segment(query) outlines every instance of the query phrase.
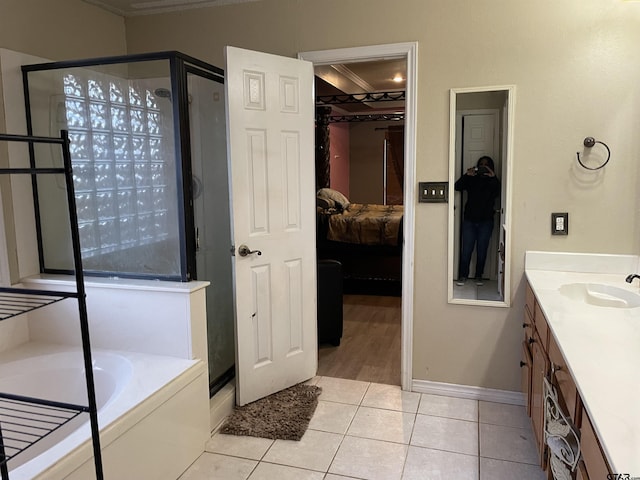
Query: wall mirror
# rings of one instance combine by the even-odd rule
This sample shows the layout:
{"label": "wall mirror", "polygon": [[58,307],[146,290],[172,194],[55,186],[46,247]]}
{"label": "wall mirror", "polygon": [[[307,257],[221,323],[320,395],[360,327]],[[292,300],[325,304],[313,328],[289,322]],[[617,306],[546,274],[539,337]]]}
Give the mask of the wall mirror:
{"label": "wall mirror", "polygon": [[515,86],[510,86],[450,89],[449,201],[448,232],[448,303],[506,307],[510,305],[510,215],[513,123]]}

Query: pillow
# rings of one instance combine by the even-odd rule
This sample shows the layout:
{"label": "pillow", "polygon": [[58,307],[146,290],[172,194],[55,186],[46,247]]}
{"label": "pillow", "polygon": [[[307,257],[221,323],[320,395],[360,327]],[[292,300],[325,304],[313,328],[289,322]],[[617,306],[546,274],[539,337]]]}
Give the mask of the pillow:
{"label": "pillow", "polygon": [[319,197],[317,197],[316,202],[317,207],[319,207],[325,210],[333,208],[335,208],[335,203],[333,200],[325,198]]}
{"label": "pillow", "polygon": [[333,201],[337,209],[344,210],[348,209],[350,203],[346,196],[339,191],[328,188],[323,188],[317,191],[317,198],[322,199]]}

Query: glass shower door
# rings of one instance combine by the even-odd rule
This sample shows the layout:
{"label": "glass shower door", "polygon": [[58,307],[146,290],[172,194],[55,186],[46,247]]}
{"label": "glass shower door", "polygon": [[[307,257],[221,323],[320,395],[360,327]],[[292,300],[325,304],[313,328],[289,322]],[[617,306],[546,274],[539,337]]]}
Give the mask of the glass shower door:
{"label": "glass shower door", "polygon": [[223,83],[199,76],[188,72],[187,81],[190,125],[192,181],[196,238],[196,279],[211,281],[211,286],[207,288],[207,316],[210,386],[212,395],[228,381],[235,373],[234,303],[233,298],[231,239],[231,219],[230,215],[228,170],[226,144],[226,124]]}

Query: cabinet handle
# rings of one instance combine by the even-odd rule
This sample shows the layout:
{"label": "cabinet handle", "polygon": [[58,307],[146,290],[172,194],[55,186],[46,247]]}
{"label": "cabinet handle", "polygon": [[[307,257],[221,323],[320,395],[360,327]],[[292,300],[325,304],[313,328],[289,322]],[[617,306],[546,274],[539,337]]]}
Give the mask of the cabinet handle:
{"label": "cabinet handle", "polygon": [[559,365],[554,364],[556,363],[551,362],[551,373],[552,377],[555,373],[555,372],[563,370],[561,369],[563,368]]}
{"label": "cabinet handle", "polygon": [[520,367],[523,367],[527,365],[527,363],[522,361],[520,361]]}
{"label": "cabinet handle", "polygon": [[530,344],[533,344],[535,341],[536,340],[532,337],[531,336],[528,340],[529,345]]}
{"label": "cabinet handle", "polygon": [[522,324],[522,327],[525,328],[529,326],[530,326],[530,324],[525,322],[525,323]]}

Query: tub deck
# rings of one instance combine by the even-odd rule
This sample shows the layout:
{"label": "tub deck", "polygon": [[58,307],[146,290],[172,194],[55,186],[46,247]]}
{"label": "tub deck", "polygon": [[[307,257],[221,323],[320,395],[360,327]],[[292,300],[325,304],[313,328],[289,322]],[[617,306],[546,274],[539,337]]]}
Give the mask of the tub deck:
{"label": "tub deck", "polygon": [[[170,458],[173,465],[159,466],[160,476],[152,478],[177,478],[184,468],[176,463],[176,451],[166,455],[162,453],[169,443],[173,449],[176,443],[166,438],[173,433],[165,430],[159,433],[154,425],[166,424],[162,416],[167,414],[174,415],[176,411],[185,411],[187,416],[180,424],[171,425],[177,429],[173,434],[184,438],[183,428],[191,440],[185,442],[186,451],[178,454],[177,458],[184,458],[185,468],[203,451],[205,442],[209,435],[208,386],[205,364],[201,361],[172,357],[120,351],[107,351],[94,349],[95,353],[105,353],[124,357],[131,365],[131,374],[124,384],[116,386],[117,392],[98,412],[105,478],[124,478],[118,470],[118,464],[124,464],[129,475],[136,470],[136,463],[140,464],[140,471],[148,471],[149,461],[141,450],[140,439],[145,438],[144,451],[151,451],[155,463],[162,463],[159,459]],[[91,440],[91,431],[87,416],[86,422],[45,451],[26,463],[10,471],[11,480],[34,479],[91,478],[93,467]],[[30,342],[8,351],[0,353],[0,366],[11,363],[19,367],[19,361],[32,362],[33,357],[42,357],[46,363],[46,357],[65,352],[74,352],[81,356],[81,348],[61,345]],[[153,415],[161,416],[151,423],[146,419]],[[37,396],[47,400],[47,391]],[[180,393],[187,389],[191,390],[188,396]],[[29,454],[27,449],[22,455]],[[159,443],[155,449],[154,442]]]}

